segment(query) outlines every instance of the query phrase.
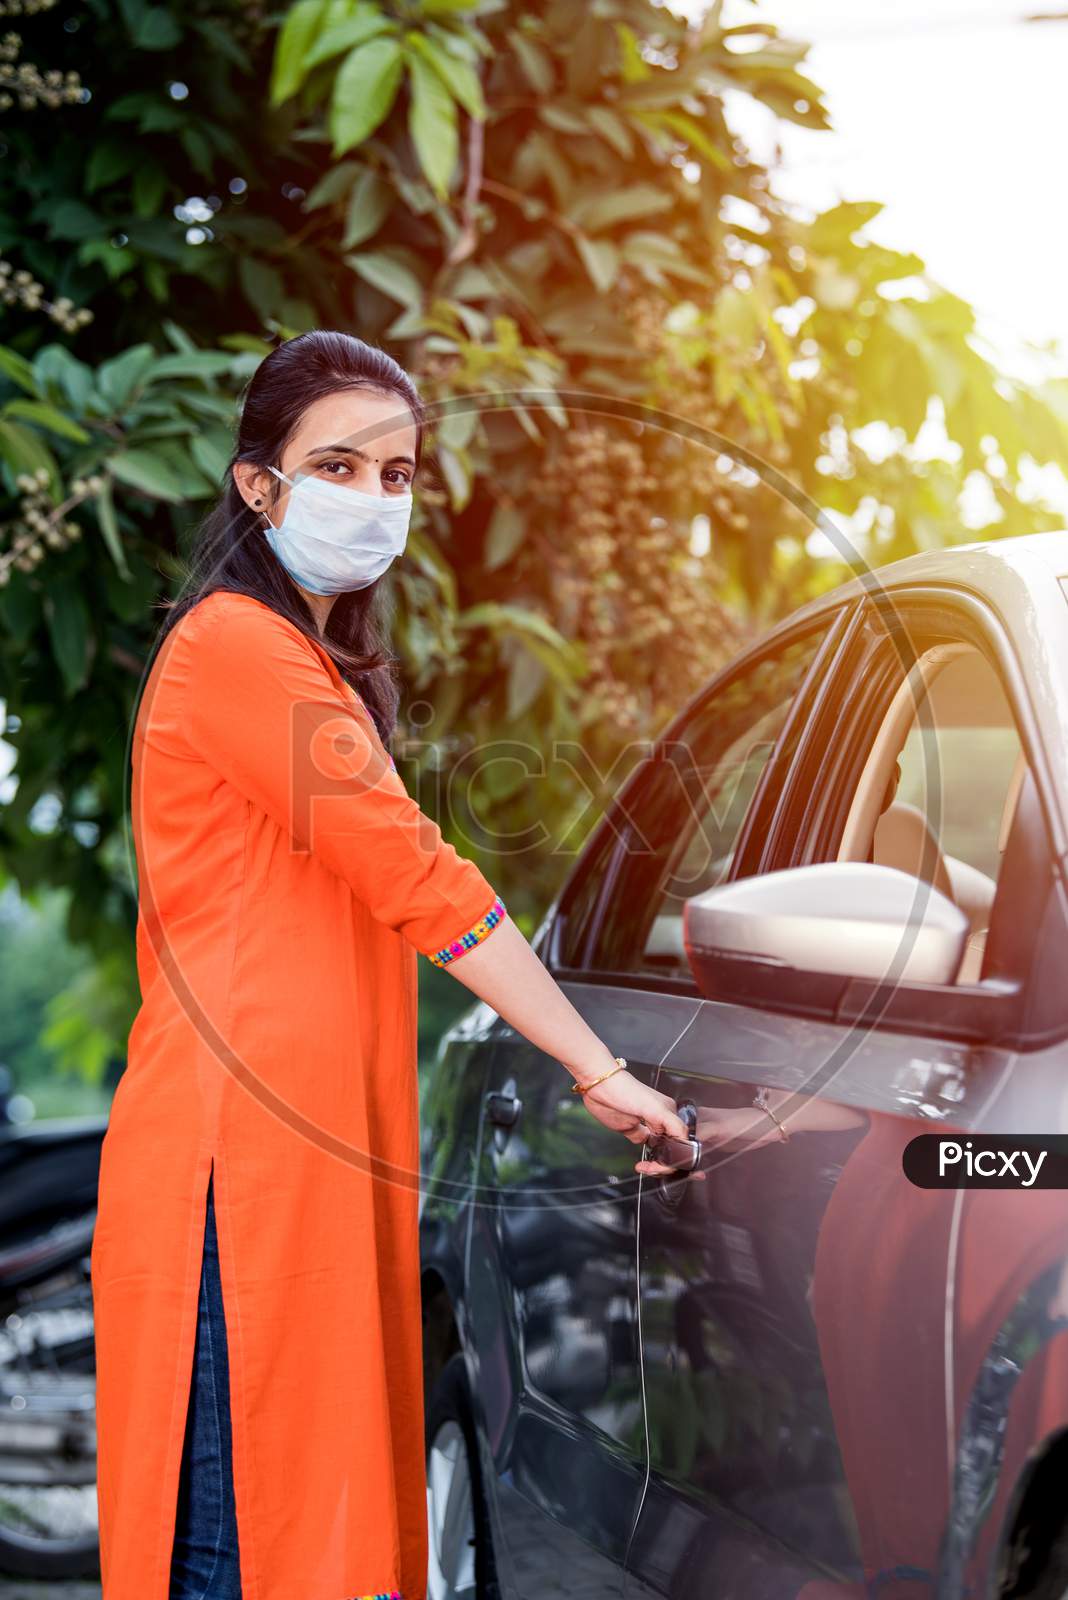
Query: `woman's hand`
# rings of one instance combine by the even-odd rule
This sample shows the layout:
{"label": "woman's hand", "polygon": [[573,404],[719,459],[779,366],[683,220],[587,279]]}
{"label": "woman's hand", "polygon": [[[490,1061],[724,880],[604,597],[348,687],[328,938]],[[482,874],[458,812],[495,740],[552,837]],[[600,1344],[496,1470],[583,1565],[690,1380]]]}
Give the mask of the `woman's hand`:
{"label": "woman's hand", "polygon": [[614,1073],[581,1096],[590,1113],[605,1126],[621,1133],[631,1142],[640,1144],[651,1138],[661,1134],[686,1141],[688,1137],[687,1127],[677,1112],[675,1099],[644,1084],[625,1069]]}
{"label": "woman's hand", "polygon": [[[699,1114],[698,1131],[703,1153],[713,1149],[722,1149],[726,1152],[743,1148],[752,1149],[771,1142],[780,1142],[781,1136],[773,1121],[757,1107],[724,1108],[702,1107]],[[636,1170],[651,1175],[660,1175],[678,1170],[669,1164],[649,1159],[635,1163]],[[696,1172],[691,1175],[696,1178],[703,1178],[705,1173]]]}

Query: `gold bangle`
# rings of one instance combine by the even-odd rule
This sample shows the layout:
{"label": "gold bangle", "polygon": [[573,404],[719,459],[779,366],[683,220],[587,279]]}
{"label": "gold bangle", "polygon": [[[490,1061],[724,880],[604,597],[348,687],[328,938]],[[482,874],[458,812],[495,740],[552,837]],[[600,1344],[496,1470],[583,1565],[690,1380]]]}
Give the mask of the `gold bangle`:
{"label": "gold bangle", "polygon": [[767,1113],[776,1125],[780,1133],[780,1137],[783,1142],[788,1142],[790,1137],[784,1126],[779,1120],[766,1101],[766,1090],[762,1088],[757,1091],[752,1102],[753,1106]]}
{"label": "gold bangle", "polygon": [[570,1092],[584,1094],[591,1088],[600,1083],[620,1070],[626,1069],[627,1063],[624,1058],[618,1056],[613,1058],[617,1065],[599,1077],[586,1084],[573,1083]]}

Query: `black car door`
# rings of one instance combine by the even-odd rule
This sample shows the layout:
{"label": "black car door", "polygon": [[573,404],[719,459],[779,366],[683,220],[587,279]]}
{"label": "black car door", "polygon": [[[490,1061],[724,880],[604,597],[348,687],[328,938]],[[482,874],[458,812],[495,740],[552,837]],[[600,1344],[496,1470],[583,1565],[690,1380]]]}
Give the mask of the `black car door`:
{"label": "black car door", "polygon": [[[466,1294],[470,1343],[477,1361],[481,1407],[494,1467],[492,1493],[502,1543],[497,1562],[509,1594],[539,1600],[564,1573],[577,1594],[622,1595],[624,1565],[645,1481],[647,1458],[636,1291],[637,1146],[599,1124],[571,1091],[571,1074],[507,1027],[499,1035],[490,1064],[477,1162],[477,1200],[471,1211]],[[713,879],[731,870],[760,796],[771,804],[782,755],[795,737],[802,686],[814,681],[832,655],[843,619],[829,612],[762,647],[730,670],[684,713],[622,787],[543,926],[542,958],[595,1033],[641,1077],[650,1082],[701,1009],[692,983],[677,983],[671,972],[679,930],[670,916],[658,928],[660,970],[641,983],[590,967],[590,951],[602,945],[608,907],[618,905],[618,878],[627,873],[630,897],[638,894],[694,809],[715,829]],[[710,785],[695,752],[712,733],[720,746]]]}
{"label": "black car door", "polygon": [[[779,800],[777,825],[761,859],[764,868],[840,859],[877,861],[941,886],[972,917],[974,942],[956,986],[900,984],[876,1017],[863,984],[848,985],[833,1016],[767,986],[764,1003],[701,999],[692,1024],[664,1058],[656,1086],[695,1105],[702,1157],[690,1176],[643,1177],[639,1213],[640,1308],[651,1469],[630,1558],[626,1595],[683,1598],[702,1592],[736,1597],[925,1596],[964,1591],[938,1587],[946,1554],[955,1400],[947,1377],[948,1273],[959,1213],[959,1195],[911,1186],[901,1170],[904,1145],[933,1126],[967,1131],[977,1125],[1003,1062],[976,1049],[988,1025],[1002,1026],[1017,985],[997,964],[1012,914],[1001,890],[1001,858],[1012,834],[1012,773],[1024,769],[1017,712],[1001,684],[989,637],[943,594],[930,606],[899,600],[905,646],[873,606],[838,661]],[[644,982],[646,932],[688,892],[667,871],[643,926],[611,956]],[[760,1090],[780,1116],[807,1106],[810,1123],[783,1138],[753,1099]],[[931,677],[903,680],[916,659]],[[684,868],[692,846],[680,840]]]}

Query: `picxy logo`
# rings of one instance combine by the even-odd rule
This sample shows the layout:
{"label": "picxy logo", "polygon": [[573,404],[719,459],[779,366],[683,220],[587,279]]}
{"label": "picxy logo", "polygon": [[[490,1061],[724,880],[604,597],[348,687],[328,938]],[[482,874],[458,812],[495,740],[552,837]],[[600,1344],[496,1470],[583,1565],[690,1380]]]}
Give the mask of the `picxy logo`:
{"label": "picxy logo", "polygon": [[1037,1189],[1068,1188],[1068,1136],[1019,1134],[1006,1136],[978,1134],[968,1136],[929,1133],[910,1140],[902,1155],[903,1172],[914,1185],[927,1188],[966,1188]]}
{"label": "picxy logo", "polygon": [[[1009,1174],[1020,1181],[1024,1188],[1033,1185],[1049,1152],[1042,1150],[1035,1160],[1030,1150],[984,1149],[974,1150],[970,1139],[962,1145],[953,1141],[939,1140],[939,1173],[941,1177],[950,1169],[962,1166],[969,1176],[994,1177],[1002,1178]],[[1024,1178],[1017,1170],[1016,1161],[1022,1162],[1030,1175]]]}

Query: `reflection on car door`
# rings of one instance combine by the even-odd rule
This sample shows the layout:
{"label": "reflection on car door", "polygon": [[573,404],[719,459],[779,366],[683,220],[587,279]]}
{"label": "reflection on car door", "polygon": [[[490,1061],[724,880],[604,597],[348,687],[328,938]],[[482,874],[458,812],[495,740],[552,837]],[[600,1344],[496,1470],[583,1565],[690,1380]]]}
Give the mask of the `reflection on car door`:
{"label": "reflection on car door", "polygon": [[[647,1465],[637,1314],[635,1161],[642,1148],[600,1124],[571,1090],[571,1074],[514,1031],[503,1030],[490,1066],[478,1163],[479,1201],[472,1211],[467,1293],[470,1343],[476,1353],[502,1545],[497,1564],[509,1593],[538,1600],[564,1578],[569,1596],[621,1597],[626,1550],[636,1521]],[[732,762],[732,783],[709,797],[685,736],[633,772],[562,893],[543,958],[573,1004],[612,1053],[624,1055],[634,1075],[649,1082],[700,1009],[693,982],[589,980],[587,951],[606,948],[621,929],[604,921],[604,906],[625,877],[627,904],[649,872],[649,860],[670,850],[696,795],[719,805],[717,838],[724,871],[756,788],[774,769],[772,758],[797,691],[828,633],[826,620],[730,677],[723,690],[702,702],[696,720],[716,726],[728,743],[750,731],[741,782]],[[642,829],[631,824],[640,809]]]}
{"label": "reflection on car door", "polygon": [[[698,1173],[688,1178],[643,1179],[639,1227],[641,1322],[651,1470],[631,1553],[626,1594],[689,1597],[715,1580],[716,1591],[738,1597],[821,1600],[878,1594],[882,1600],[962,1592],[939,1587],[948,1523],[955,1400],[947,1388],[947,1282],[961,1195],[913,1187],[902,1174],[903,1147],[920,1132],[976,1128],[1003,1064],[988,1052],[981,1060],[959,1027],[881,1025],[809,1018],[706,999],[658,1074],[657,1087],[697,1107],[697,1132],[707,1140]],[[889,690],[871,662],[853,660],[828,700],[834,716],[814,724],[794,770],[799,782],[817,788],[830,770],[848,771],[827,739],[843,737],[842,707],[852,708],[852,785],[856,789]],[[821,1126],[747,1149],[744,1137],[717,1144],[716,1115],[730,1110],[767,1134],[767,1114],[752,1104],[758,1089],[796,1095],[792,1105],[819,1102]],[[985,825],[991,842],[1006,836],[1001,794],[977,817],[974,772],[962,768],[972,826]],[[795,792],[788,813],[827,823],[828,806]],[[856,859],[868,859],[877,809],[864,839],[840,823],[825,836],[851,836]],[[801,861],[809,847],[801,833],[782,843]],[[842,811],[857,799],[843,777]],[[953,795],[941,794],[941,816],[952,813]],[[949,988],[943,1017],[958,1020]]]}
{"label": "reflection on car door", "polygon": [[[469,1254],[467,1301],[488,1443],[493,1455],[495,1500],[501,1539],[496,1563],[503,1581],[516,1596],[538,1600],[566,1576],[567,1593],[595,1597],[621,1594],[622,1566],[644,1479],[645,1453],[637,1329],[634,1219],[638,1177],[633,1168],[642,1148],[600,1124],[570,1090],[571,1074],[516,1033],[498,1043],[489,1072]],[[648,1081],[695,1010],[695,1002],[668,996],[649,1006],[606,986],[564,985],[576,1007],[613,1052],[626,1053],[636,1074]]]}

